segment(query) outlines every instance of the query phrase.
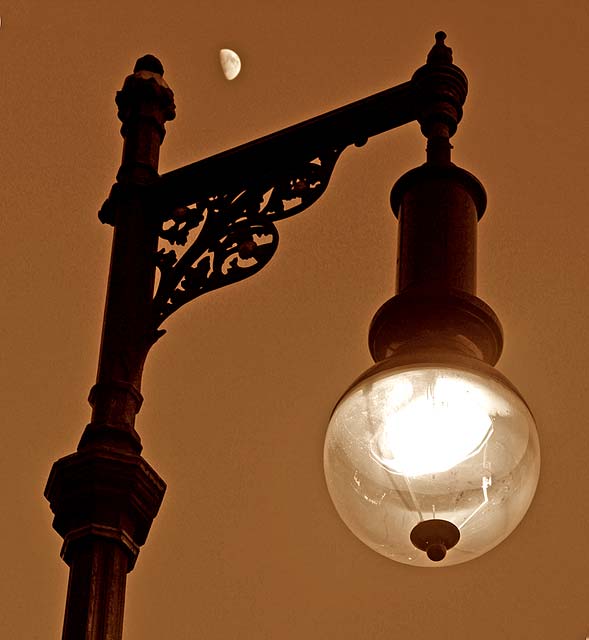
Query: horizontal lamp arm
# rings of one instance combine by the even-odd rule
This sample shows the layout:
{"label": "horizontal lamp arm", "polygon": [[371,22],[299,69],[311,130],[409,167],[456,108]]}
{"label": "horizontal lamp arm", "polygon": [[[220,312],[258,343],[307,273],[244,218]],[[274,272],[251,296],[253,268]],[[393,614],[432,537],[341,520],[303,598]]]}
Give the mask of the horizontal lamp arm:
{"label": "horizontal lamp arm", "polygon": [[368,138],[399,127],[418,118],[418,93],[413,82],[409,81],[276,132],[164,174],[154,187],[161,202],[168,206],[179,207],[191,205],[221,191],[239,191],[248,187],[251,182],[258,182],[261,176],[272,178],[288,172],[302,163],[309,162],[327,151],[335,149],[342,150],[352,144],[360,146],[366,142]]}

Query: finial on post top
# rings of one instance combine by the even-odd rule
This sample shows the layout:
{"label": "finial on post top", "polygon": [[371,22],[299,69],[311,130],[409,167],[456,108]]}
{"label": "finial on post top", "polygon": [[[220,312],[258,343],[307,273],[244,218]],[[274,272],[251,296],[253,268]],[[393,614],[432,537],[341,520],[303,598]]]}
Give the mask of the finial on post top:
{"label": "finial on post top", "polygon": [[[466,98],[468,85],[466,76],[460,68],[453,64],[452,51],[445,43],[446,33],[439,30],[435,35],[436,42],[427,56],[427,62],[414,73],[412,79],[419,102],[419,111],[417,119],[421,126],[422,133],[429,139],[436,138],[440,139],[430,148],[429,160],[446,164],[450,162],[450,148],[448,140],[456,131],[457,125],[462,117],[462,106]],[[434,152],[435,145],[441,147]]]}
{"label": "finial on post top", "polygon": [[452,64],[453,60],[452,55],[452,49],[447,46],[444,42],[447,36],[445,32],[439,30],[435,35],[436,42],[430,51],[427,57],[427,64]]}
{"label": "finial on post top", "polygon": [[164,75],[164,71],[163,66],[159,59],[153,55],[147,54],[138,59],[134,67],[133,72],[136,73],[142,71],[147,71],[158,74],[162,76]]}

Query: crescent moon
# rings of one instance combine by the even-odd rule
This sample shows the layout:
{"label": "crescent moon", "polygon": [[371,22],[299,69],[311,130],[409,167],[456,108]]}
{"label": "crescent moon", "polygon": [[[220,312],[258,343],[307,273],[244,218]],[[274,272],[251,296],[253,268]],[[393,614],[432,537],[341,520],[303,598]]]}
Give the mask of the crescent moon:
{"label": "crescent moon", "polygon": [[219,55],[220,62],[224,76],[228,80],[233,80],[240,73],[241,67],[241,61],[237,53],[230,49],[224,48],[220,50]]}

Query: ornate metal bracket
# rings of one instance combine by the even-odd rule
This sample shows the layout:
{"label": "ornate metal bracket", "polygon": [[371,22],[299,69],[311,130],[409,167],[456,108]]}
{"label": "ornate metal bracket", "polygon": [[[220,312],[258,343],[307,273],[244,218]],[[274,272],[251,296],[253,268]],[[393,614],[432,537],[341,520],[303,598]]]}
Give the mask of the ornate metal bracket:
{"label": "ornate metal bracket", "polygon": [[[157,254],[157,265],[160,271],[160,279],[154,300],[154,309],[157,325],[183,304],[203,294],[244,279],[256,273],[267,264],[276,251],[279,234],[273,222],[295,215],[313,204],[325,191],[341,149],[331,149],[323,152],[316,158],[293,169],[284,171],[279,174],[262,176],[244,188],[236,187],[202,199],[188,206],[178,207],[166,216],[160,235],[167,247],[162,247]],[[186,246],[194,235],[192,242],[179,257],[176,252],[180,246]]]}

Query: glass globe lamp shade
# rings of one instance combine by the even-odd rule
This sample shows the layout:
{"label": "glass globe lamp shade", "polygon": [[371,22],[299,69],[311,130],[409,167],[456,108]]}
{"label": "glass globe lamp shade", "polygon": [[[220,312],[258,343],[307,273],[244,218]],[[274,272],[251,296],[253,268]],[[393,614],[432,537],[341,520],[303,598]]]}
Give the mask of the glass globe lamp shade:
{"label": "glass globe lamp shade", "polygon": [[440,357],[391,358],[372,367],[344,394],[334,410],[328,427],[324,452],[325,477],[330,495],[341,518],[357,537],[374,550],[396,561],[417,566],[446,566],[470,560],[493,548],[509,535],[522,519],[534,495],[539,475],[540,455],[535,422],[524,400],[510,382],[492,367],[473,358],[455,355]]}

